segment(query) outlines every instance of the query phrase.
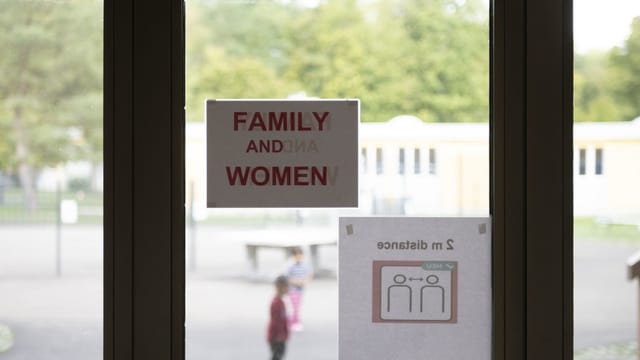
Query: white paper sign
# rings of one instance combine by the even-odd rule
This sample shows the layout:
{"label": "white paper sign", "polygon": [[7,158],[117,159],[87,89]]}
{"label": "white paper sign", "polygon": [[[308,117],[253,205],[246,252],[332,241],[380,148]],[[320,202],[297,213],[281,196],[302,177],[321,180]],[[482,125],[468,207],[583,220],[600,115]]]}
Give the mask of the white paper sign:
{"label": "white paper sign", "polygon": [[358,199],[358,142],[359,100],[208,100],[206,104],[207,138],[207,207],[356,207]]}
{"label": "white paper sign", "polygon": [[490,360],[492,339],[491,284],[491,235],[489,218],[392,218],[375,217],[371,218],[340,218],[339,266],[339,360],[393,359],[400,360],[433,359]]}
{"label": "white paper sign", "polygon": [[62,200],[60,204],[60,219],[63,224],[73,224],[77,223],[78,219],[78,206],[77,201],[73,200]]}

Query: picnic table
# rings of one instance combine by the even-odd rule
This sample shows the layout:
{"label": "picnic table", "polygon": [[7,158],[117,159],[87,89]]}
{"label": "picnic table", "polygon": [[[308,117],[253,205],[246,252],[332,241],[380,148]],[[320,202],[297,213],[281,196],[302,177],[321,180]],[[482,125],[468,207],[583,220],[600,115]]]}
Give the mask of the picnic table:
{"label": "picnic table", "polygon": [[316,275],[320,269],[320,264],[318,250],[319,246],[335,246],[337,243],[337,233],[336,229],[300,227],[289,228],[269,230],[258,233],[260,237],[245,239],[246,250],[251,272],[255,274],[259,273],[258,252],[262,248],[273,249],[282,249],[287,256],[292,249],[298,247],[309,247],[309,259]]}

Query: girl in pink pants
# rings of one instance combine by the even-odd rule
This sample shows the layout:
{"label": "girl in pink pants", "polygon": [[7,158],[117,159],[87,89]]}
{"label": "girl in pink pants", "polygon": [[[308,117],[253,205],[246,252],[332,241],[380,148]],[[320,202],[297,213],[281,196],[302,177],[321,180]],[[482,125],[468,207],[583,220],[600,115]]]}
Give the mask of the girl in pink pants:
{"label": "girl in pink pants", "polygon": [[289,328],[293,331],[302,331],[303,328],[300,317],[300,312],[303,294],[305,285],[311,281],[312,277],[312,269],[304,260],[304,255],[302,249],[297,247],[292,250],[293,262],[287,269],[287,273],[289,280],[289,296],[292,307],[292,313],[289,319]]}

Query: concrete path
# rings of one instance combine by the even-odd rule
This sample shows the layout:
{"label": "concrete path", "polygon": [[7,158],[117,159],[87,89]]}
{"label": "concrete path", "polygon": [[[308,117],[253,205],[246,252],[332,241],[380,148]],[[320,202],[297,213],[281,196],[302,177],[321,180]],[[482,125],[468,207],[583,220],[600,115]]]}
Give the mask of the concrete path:
{"label": "concrete path", "polygon": [[581,349],[597,346],[627,342],[635,340],[638,317],[638,284],[628,281],[626,276],[626,264],[627,258],[640,249],[640,239],[637,244],[630,242],[608,242],[584,240],[575,241],[574,262],[574,309],[575,349]]}
{"label": "concrete path", "polygon": [[[69,227],[63,230],[63,274],[61,278],[54,277],[54,245],[53,226],[11,227],[0,227],[0,322],[10,326],[15,334],[15,346],[7,352],[0,354],[0,360],[45,359],[57,360],[94,359],[101,357],[101,333],[101,261],[102,257],[100,229],[96,227]],[[273,292],[271,284],[246,281],[247,264],[244,246],[226,236],[224,231],[213,228],[199,228],[197,235],[197,271],[189,273],[187,285],[187,360],[210,359],[249,360],[269,358],[265,337],[269,301]],[[637,284],[626,281],[625,264],[627,257],[640,248],[640,244],[599,242],[580,240],[576,242],[575,261],[575,348],[588,355],[588,349],[606,350],[611,343],[635,351],[635,347],[626,345],[635,339],[637,315]],[[303,311],[305,331],[293,334],[288,350],[287,360],[328,360],[337,358],[337,283],[335,278],[316,279],[309,287],[305,295]],[[265,274],[274,274],[282,267],[283,253],[277,250],[266,250],[259,253],[261,268]],[[321,266],[334,270],[338,254],[334,246],[320,249]]]}

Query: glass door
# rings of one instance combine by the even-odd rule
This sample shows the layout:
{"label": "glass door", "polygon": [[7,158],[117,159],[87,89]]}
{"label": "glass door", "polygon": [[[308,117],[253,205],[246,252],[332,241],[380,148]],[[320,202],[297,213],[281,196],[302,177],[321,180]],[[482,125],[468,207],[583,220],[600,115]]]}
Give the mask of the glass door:
{"label": "glass door", "polygon": [[[256,2],[194,1],[187,3],[187,87],[186,164],[187,224],[186,234],[187,292],[187,359],[225,358],[232,359],[266,358],[270,351],[266,331],[275,278],[304,263],[304,291],[292,295],[291,335],[286,350],[288,358],[333,359],[337,357],[338,292],[337,281],[337,218],[342,215],[431,216],[486,216],[489,212],[489,3],[481,1],[264,1]],[[352,209],[304,209],[296,208],[246,209],[206,209],[204,99],[248,99],[255,98],[278,99],[355,98],[361,99],[359,208]]]}

